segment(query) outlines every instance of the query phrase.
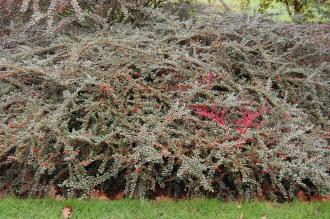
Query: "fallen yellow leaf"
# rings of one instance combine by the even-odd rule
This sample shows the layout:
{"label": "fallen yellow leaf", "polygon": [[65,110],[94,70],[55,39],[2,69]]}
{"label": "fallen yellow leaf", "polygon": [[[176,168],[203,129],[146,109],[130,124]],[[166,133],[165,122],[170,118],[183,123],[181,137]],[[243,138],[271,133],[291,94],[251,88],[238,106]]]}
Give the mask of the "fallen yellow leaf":
{"label": "fallen yellow leaf", "polygon": [[239,219],[243,219],[243,215],[244,216],[242,212],[241,215],[240,214]]}
{"label": "fallen yellow leaf", "polygon": [[67,219],[71,218],[73,210],[72,207],[68,206],[64,206],[64,207],[62,211],[62,217],[63,219]]}

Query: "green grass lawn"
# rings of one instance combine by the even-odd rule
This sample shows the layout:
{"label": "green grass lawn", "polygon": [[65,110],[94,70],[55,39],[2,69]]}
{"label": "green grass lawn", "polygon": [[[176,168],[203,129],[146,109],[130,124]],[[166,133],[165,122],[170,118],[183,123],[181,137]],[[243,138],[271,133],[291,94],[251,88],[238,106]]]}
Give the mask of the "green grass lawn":
{"label": "green grass lawn", "polygon": [[238,219],[243,212],[243,219],[252,218],[260,218],[265,215],[267,219],[276,218],[286,218],[290,219],[299,218],[303,219],[308,218],[326,219],[330,218],[330,202],[320,203],[301,203],[295,202],[282,204],[267,202],[258,203],[256,202],[248,202],[240,204],[233,202],[222,202],[217,200],[203,199],[172,202],[162,202],[131,200],[125,199],[118,201],[102,201],[94,200],[88,201],[76,200],[70,200],[58,201],[47,199],[19,199],[8,198],[4,199],[0,199],[0,219],[14,218],[35,219],[43,218],[61,218],[62,208],[66,205],[73,207],[73,214],[72,218],[86,218],[90,219],[94,218],[103,219],[137,218],[141,219],[162,218],[208,218],[215,219],[219,218],[230,219]]}
{"label": "green grass lawn", "polygon": [[[271,4],[271,5],[266,11],[267,13],[278,14],[272,17],[276,20],[279,21],[291,21],[291,19],[286,10],[285,5],[279,2],[275,2]],[[239,0],[224,0],[224,1],[231,10],[238,12],[242,11],[241,10],[241,6],[240,8],[241,1]],[[250,6],[246,10],[247,13],[252,14],[258,9],[260,2],[259,0],[250,0]],[[210,0],[212,1],[206,0],[197,0],[197,2],[202,3],[208,4],[212,6],[221,10],[223,9],[221,3],[217,0]]]}
{"label": "green grass lawn", "polygon": [[[286,9],[286,5],[281,2],[275,1],[273,1],[270,6],[265,12],[268,14],[273,14],[272,19],[276,21],[285,22],[291,22],[292,20]],[[250,15],[254,15],[259,7],[260,3],[260,0],[250,0],[250,3],[248,7],[244,9],[244,12],[250,14]],[[241,4],[242,0],[224,0],[224,1],[231,10],[237,12],[241,12]],[[197,2],[211,5],[212,6],[221,10],[223,10],[223,7],[219,0],[194,0]],[[322,18],[322,15],[317,13],[316,7],[314,11],[315,12],[314,17],[309,17],[308,20],[310,22],[320,22],[327,23],[326,16]],[[323,10],[326,10],[327,6],[325,5],[326,6],[322,6]]]}

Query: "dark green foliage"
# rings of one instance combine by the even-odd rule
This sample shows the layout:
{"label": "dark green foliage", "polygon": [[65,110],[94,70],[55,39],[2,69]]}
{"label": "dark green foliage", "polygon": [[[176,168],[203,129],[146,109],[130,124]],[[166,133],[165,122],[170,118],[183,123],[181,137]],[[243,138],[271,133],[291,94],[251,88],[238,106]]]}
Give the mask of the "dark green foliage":
{"label": "dark green foliage", "polygon": [[11,38],[3,40],[1,52],[11,54],[4,58],[0,67],[0,188],[8,193],[23,195],[42,196],[46,194],[51,185],[56,185],[60,193],[66,196],[88,196],[91,190],[98,188],[109,194],[124,191],[127,196],[152,198],[160,192],[179,197],[198,195],[206,195],[219,198],[252,198],[256,196],[279,200],[290,199],[299,191],[303,190],[308,195],[329,193],[329,152],[327,148],[329,97],[329,30],[326,25],[293,25],[273,23],[262,17],[253,18],[236,15],[217,15],[205,10],[190,20],[181,21],[167,14],[152,10],[150,21],[142,29],[123,24],[115,24],[110,31],[76,36],[60,35],[53,39],[53,43],[42,48]]}
{"label": "dark green foliage", "polygon": [[272,3],[277,2],[283,3],[285,5],[287,13],[291,16],[296,16],[294,17],[297,22],[300,22],[309,20],[321,22],[328,22],[330,17],[330,1],[326,0],[260,0],[259,12],[263,13],[264,12],[270,7]]}

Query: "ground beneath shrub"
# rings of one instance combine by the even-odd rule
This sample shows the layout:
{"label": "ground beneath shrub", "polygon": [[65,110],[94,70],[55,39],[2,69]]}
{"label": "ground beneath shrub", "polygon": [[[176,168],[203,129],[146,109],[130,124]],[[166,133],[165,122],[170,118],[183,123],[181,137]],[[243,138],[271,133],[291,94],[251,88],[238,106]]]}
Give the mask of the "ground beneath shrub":
{"label": "ground beneath shrub", "polygon": [[14,219],[42,218],[57,219],[61,217],[62,209],[66,206],[73,208],[72,219],[77,218],[137,218],[194,218],[230,219],[245,218],[243,219],[254,218],[281,219],[310,218],[325,219],[330,218],[330,202],[316,202],[306,203],[296,202],[280,204],[269,202],[248,202],[244,203],[230,202],[221,202],[217,200],[209,199],[188,200],[175,202],[171,201],[157,202],[151,202],[125,199],[118,201],[110,201],[112,202],[94,200],[90,201],[74,200],[57,201],[48,199],[21,199],[7,198],[0,201],[0,217],[4,219],[16,218]]}

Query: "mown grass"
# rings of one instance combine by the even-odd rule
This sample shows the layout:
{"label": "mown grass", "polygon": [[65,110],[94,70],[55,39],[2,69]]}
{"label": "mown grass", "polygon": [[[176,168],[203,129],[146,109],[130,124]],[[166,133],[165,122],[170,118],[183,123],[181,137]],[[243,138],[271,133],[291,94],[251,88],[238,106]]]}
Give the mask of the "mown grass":
{"label": "mown grass", "polygon": [[[285,5],[279,2],[273,2],[270,7],[266,10],[266,13],[277,14],[273,16],[273,19],[277,21],[285,21],[287,22],[292,20],[286,10]],[[237,12],[241,12],[242,8],[241,7],[241,1],[239,0],[224,0],[224,1],[230,9]],[[259,7],[260,1],[258,0],[250,0],[250,4],[248,8],[244,9],[246,13],[250,14],[254,14],[257,10]],[[206,0],[196,0],[197,2],[211,5],[212,6],[221,10],[223,9],[222,5],[221,4],[218,0],[210,0],[212,1]]]}
{"label": "mown grass", "polygon": [[276,218],[286,218],[290,219],[299,218],[311,218],[326,219],[330,218],[330,202],[320,203],[316,202],[310,203],[303,203],[295,202],[282,204],[267,202],[247,202],[243,203],[229,202],[223,202],[211,199],[184,200],[176,202],[172,201],[168,202],[144,201],[123,199],[119,201],[107,201],[93,200],[85,201],[76,199],[59,201],[48,199],[20,199],[8,198],[4,199],[0,199],[0,219],[15,218],[19,219],[42,218],[61,218],[61,214],[62,208],[66,205],[73,207],[73,214],[72,218],[114,218],[118,219],[123,218],[138,218],[142,219],[147,218],[209,218],[216,219],[221,218],[228,219],[232,218],[234,219],[238,218],[243,214],[243,219],[252,218],[260,218],[265,215],[267,219]]}

